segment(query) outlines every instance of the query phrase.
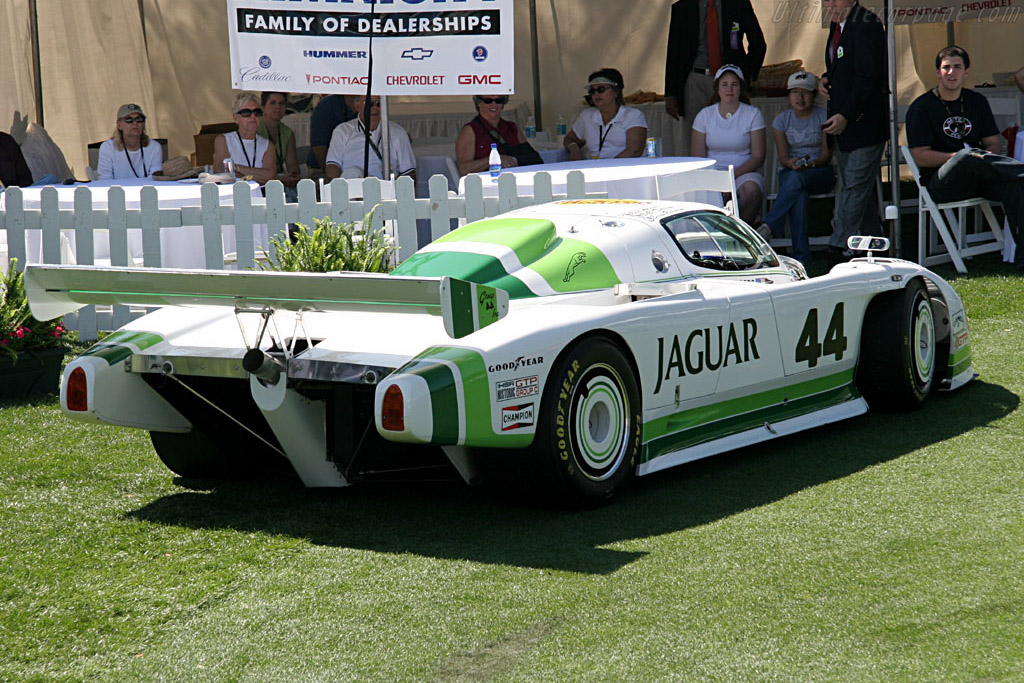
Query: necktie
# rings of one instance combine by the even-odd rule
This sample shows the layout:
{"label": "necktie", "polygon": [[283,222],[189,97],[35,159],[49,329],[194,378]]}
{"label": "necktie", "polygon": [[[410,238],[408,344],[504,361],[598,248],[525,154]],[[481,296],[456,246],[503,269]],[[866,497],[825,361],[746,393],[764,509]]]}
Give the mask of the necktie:
{"label": "necktie", "polygon": [[837,24],[833,37],[832,48],[832,58],[834,61],[837,57],[838,49],[841,35],[841,26]]}
{"label": "necktie", "polygon": [[710,71],[713,73],[717,72],[721,65],[720,35],[717,12],[714,0],[710,0],[708,4],[706,16],[707,43]]}

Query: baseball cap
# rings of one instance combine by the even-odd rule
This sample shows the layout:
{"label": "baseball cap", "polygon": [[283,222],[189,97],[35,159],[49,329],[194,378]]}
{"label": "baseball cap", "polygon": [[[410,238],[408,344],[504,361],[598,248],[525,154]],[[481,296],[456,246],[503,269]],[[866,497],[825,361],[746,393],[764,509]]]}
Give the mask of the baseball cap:
{"label": "baseball cap", "polygon": [[715,80],[719,79],[723,74],[730,71],[737,75],[741,81],[745,79],[744,74],[739,66],[731,64],[726,64],[719,68],[715,74]]}
{"label": "baseball cap", "polygon": [[140,106],[136,104],[123,104],[118,110],[117,119],[121,119],[132,114],[139,114],[145,116],[144,112]]}
{"label": "baseball cap", "polygon": [[817,85],[817,77],[809,72],[803,71],[798,71],[789,76],[787,85],[787,89],[800,88],[811,92],[815,92]]}

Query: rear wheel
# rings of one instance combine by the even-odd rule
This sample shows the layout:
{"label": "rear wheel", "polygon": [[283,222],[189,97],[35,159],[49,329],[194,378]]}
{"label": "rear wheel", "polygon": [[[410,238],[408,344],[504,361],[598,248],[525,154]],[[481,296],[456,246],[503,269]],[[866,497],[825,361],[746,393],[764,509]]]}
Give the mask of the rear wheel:
{"label": "rear wheel", "polygon": [[239,478],[242,474],[228,456],[222,451],[204,434],[196,429],[188,433],[175,433],[155,431],[150,432],[151,441],[157,454],[166,467],[182,477],[200,479],[214,479]]}
{"label": "rear wheel", "polygon": [[918,408],[923,404],[934,385],[938,354],[935,322],[929,294],[921,281],[916,279],[909,282],[904,289],[880,294],[872,300],[865,315],[861,344],[861,354],[856,377],[857,385],[872,409],[903,411]]}
{"label": "rear wheel", "polygon": [[578,504],[593,504],[610,499],[615,491],[631,476],[640,452],[641,428],[640,399],[633,369],[617,346],[604,339],[587,339],[572,347],[558,362],[548,380],[541,406],[541,413],[533,448],[535,461],[543,482],[556,498]]}

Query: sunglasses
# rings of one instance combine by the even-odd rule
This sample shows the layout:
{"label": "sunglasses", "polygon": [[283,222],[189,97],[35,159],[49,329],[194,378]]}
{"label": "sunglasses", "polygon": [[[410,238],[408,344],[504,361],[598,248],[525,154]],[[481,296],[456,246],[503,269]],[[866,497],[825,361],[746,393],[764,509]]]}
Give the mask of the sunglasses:
{"label": "sunglasses", "polygon": [[506,97],[488,98],[490,97],[480,97],[479,99],[482,103],[490,105],[491,104],[497,104],[504,105],[508,103],[508,98]]}
{"label": "sunglasses", "polygon": [[145,123],[147,117],[140,115],[139,116],[127,117],[122,119],[123,122],[127,124]]}
{"label": "sunglasses", "polygon": [[600,85],[598,86],[593,86],[588,89],[588,93],[592,95],[595,94],[599,94],[611,89],[612,86]]}
{"label": "sunglasses", "polygon": [[236,114],[241,117],[246,118],[253,116],[261,117],[264,113],[262,108],[257,108],[253,109],[249,108],[245,108],[237,111]]}

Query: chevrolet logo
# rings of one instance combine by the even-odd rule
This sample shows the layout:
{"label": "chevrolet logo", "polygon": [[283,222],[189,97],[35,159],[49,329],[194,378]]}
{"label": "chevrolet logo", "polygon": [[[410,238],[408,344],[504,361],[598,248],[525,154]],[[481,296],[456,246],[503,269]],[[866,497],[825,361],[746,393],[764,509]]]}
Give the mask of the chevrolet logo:
{"label": "chevrolet logo", "polygon": [[416,47],[404,51],[401,56],[402,58],[414,60],[423,60],[431,57],[433,53],[433,49],[427,49]]}

